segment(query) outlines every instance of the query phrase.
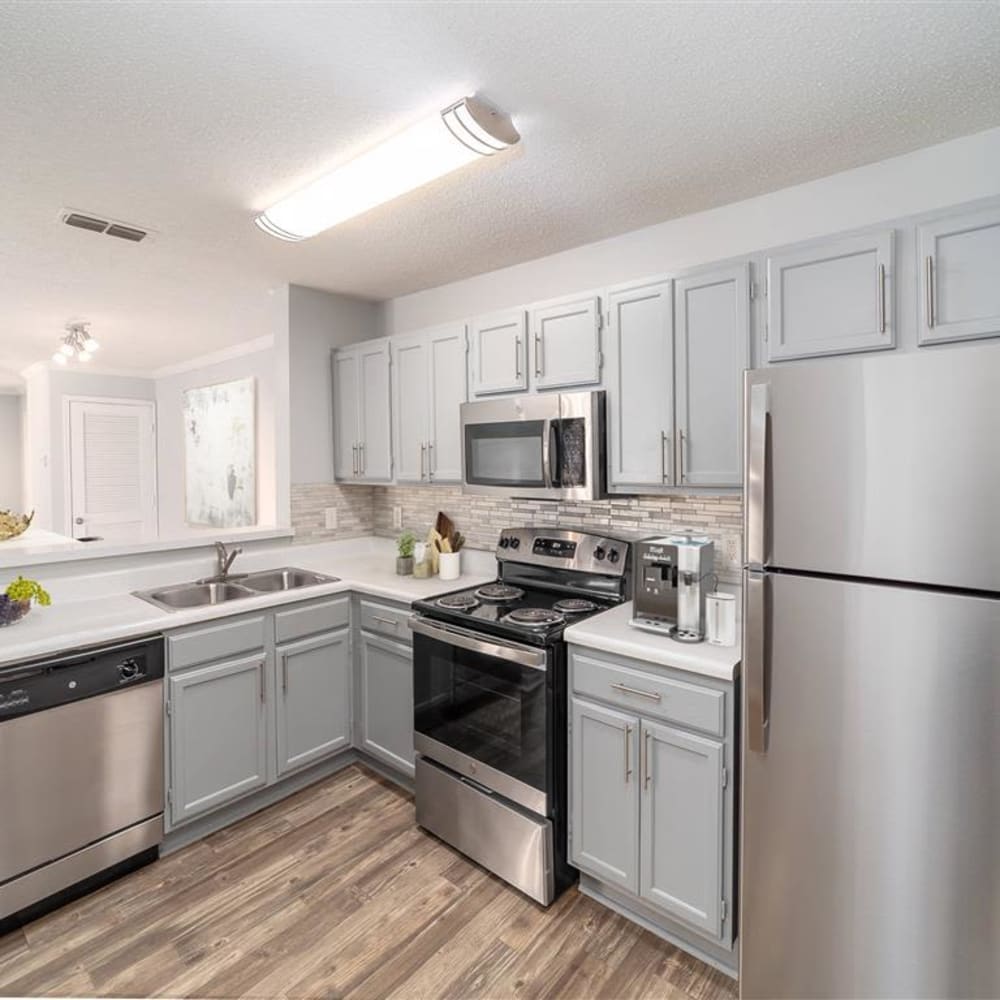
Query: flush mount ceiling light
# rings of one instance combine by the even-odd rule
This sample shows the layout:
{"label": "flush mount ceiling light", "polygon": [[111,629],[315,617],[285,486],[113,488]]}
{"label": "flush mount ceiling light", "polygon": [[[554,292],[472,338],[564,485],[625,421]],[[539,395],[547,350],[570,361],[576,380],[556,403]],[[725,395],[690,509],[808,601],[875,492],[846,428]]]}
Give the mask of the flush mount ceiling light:
{"label": "flush mount ceiling light", "polygon": [[67,361],[74,358],[82,362],[86,362],[90,360],[93,353],[98,350],[100,345],[89,333],[87,329],[90,323],[78,322],[67,323],[60,347],[52,356],[52,361],[60,365],[65,365]]}
{"label": "flush mount ceiling light", "polygon": [[469,96],[427,117],[273,205],[255,219],[255,223],[267,233],[288,241],[304,239],[430,182],[484,156],[491,156],[517,143],[520,137],[509,117],[491,108],[476,98]]}

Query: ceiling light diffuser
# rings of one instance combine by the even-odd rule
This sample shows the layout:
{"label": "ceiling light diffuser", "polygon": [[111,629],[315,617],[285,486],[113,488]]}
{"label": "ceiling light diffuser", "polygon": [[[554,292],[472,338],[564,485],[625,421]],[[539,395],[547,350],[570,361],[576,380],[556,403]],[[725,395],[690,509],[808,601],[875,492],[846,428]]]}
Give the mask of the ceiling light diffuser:
{"label": "ceiling light diffuser", "polygon": [[288,241],[305,239],[430,182],[484,156],[491,156],[517,143],[520,137],[509,117],[491,108],[477,99],[469,96],[427,117],[273,205],[255,219],[256,225],[269,234]]}

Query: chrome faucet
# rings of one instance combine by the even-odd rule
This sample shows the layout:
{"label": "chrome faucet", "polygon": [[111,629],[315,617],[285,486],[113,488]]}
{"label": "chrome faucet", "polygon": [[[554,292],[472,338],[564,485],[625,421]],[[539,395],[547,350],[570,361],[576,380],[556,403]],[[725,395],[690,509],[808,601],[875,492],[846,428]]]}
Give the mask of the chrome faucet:
{"label": "chrome faucet", "polygon": [[215,541],[215,545],[217,560],[217,571],[215,579],[218,582],[225,582],[229,577],[229,571],[236,557],[242,553],[242,546],[236,546],[230,550],[225,544],[220,541]]}

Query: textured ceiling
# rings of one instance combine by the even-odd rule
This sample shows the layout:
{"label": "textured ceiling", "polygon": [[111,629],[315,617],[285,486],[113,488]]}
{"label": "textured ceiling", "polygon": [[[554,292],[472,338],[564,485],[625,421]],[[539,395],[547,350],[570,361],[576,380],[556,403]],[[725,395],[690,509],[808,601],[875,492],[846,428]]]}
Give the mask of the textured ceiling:
{"label": "textured ceiling", "polygon": [[[0,365],[22,365],[46,357],[67,318],[89,319],[113,366],[151,368],[269,333],[269,289],[286,280],[377,299],[457,279],[1000,124],[1000,5],[993,3],[391,3],[12,3],[0,0],[0,194],[5,209],[0,237]],[[511,113],[524,139],[520,146],[301,244],[280,244],[251,226],[252,213],[425,111],[476,91]],[[138,247],[58,225],[62,205],[105,214],[156,229],[156,239]]]}

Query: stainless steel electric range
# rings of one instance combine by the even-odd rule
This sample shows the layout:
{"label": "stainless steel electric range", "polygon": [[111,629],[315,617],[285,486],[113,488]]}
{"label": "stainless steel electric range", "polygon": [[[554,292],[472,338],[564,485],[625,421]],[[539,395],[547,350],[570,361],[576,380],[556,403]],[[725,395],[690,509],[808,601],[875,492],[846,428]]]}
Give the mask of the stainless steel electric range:
{"label": "stainless steel electric range", "polygon": [[546,906],[576,878],[576,871],[567,864],[567,755],[566,626],[629,599],[631,544],[625,539],[568,529],[515,528],[502,531],[496,552],[499,575],[494,583],[414,603],[414,694],[416,766],[416,822]]}

